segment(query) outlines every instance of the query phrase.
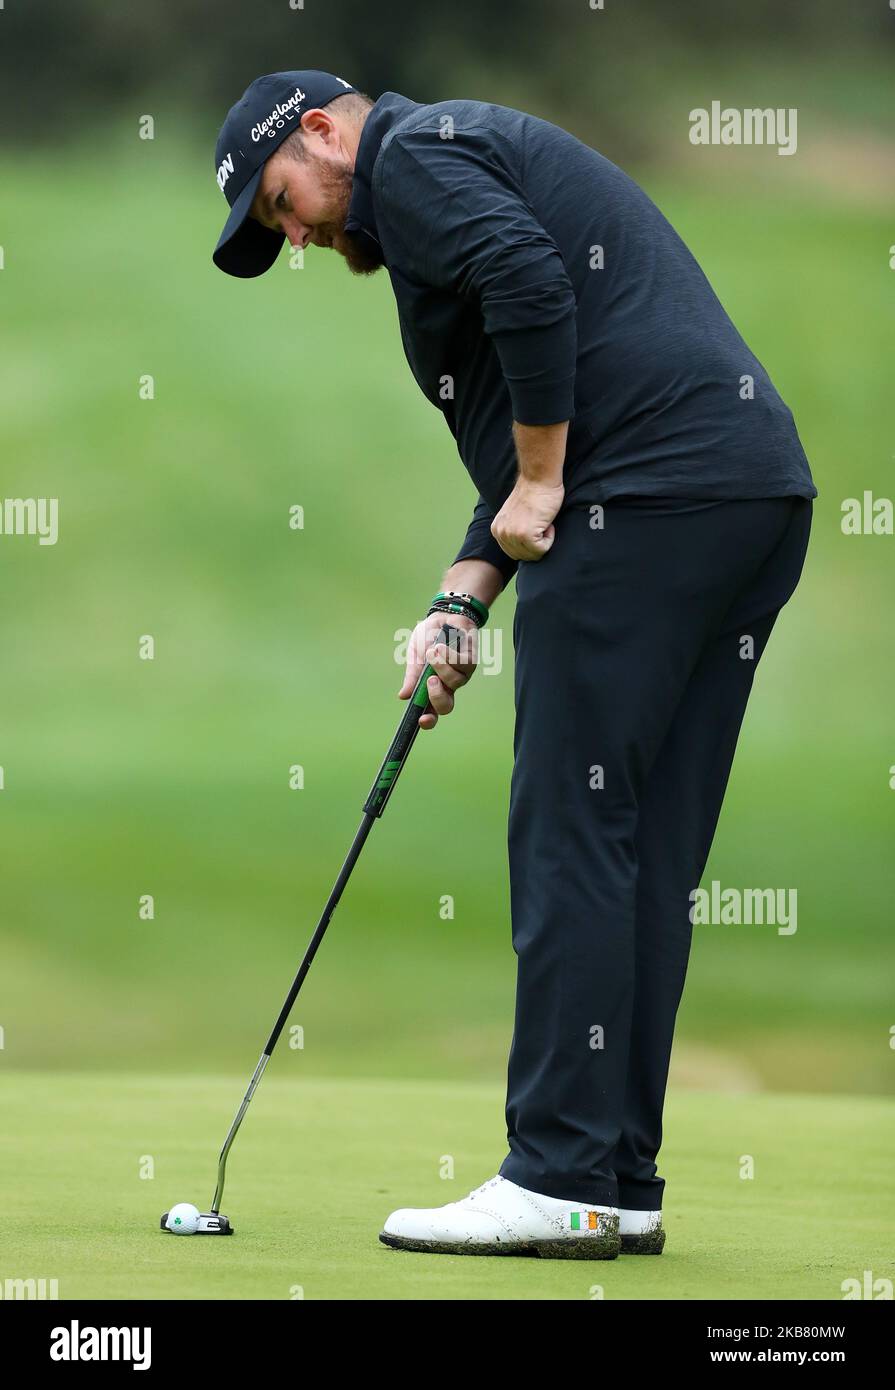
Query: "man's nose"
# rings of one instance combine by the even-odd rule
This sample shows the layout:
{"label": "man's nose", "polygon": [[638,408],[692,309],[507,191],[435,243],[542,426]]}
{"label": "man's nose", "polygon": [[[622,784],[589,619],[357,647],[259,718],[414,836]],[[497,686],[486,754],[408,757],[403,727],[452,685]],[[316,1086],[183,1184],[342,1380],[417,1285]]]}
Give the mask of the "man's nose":
{"label": "man's nose", "polygon": [[292,247],[299,247],[303,250],[307,248],[312,234],[310,229],[295,218],[283,217],[281,221],[281,229]]}

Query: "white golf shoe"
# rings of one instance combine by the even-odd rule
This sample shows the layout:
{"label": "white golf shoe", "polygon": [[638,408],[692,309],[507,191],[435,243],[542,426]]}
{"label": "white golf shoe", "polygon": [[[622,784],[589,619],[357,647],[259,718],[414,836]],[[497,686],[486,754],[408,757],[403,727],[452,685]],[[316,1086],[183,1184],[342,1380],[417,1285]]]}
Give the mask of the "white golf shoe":
{"label": "white golf shoe", "polygon": [[661,1254],[665,1243],[665,1232],[662,1226],[661,1211],[619,1209],[621,1253],[628,1254]]}
{"label": "white golf shoe", "polygon": [[556,1258],[615,1259],[620,1249],[618,1208],[588,1205],[572,1200],[560,1200],[527,1190],[497,1175],[460,1201],[430,1209],[399,1209],[389,1216],[379,1240],[394,1248],[423,1252],[474,1255],[523,1255]]}

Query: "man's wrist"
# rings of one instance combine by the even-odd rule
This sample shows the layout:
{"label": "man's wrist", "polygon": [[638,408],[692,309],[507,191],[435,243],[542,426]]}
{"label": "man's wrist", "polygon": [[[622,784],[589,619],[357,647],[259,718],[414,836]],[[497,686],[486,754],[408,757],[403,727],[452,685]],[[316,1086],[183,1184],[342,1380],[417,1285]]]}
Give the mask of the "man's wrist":
{"label": "man's wrist", "polygon": [[497,567],[488,561],[477,558],[469,558],[455,562],[446,572],[441,587],[441,591],[450,591],[469,594],[490,609],[504,588],[505,577]]}
{"label": "man's wrist", "polygon": [[551,481],[529,477],[520,471],[515,486],[517,491],[524,492],[564,492],[564,480]]}

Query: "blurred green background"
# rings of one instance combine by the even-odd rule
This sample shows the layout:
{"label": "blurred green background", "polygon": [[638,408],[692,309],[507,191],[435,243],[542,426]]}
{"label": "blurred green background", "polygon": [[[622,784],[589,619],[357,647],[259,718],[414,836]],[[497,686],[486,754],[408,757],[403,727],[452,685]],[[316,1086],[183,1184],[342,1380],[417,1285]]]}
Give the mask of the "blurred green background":
{"label": "blurred green background", "polygon": [[[227,107],[257,73],[283,67],[328,66],[375,95],[390,87],[421,100],[464,94],[521,106],[567,125],[635,175],[681,233],[794,412],[820,492],[806,576],[763,661],[706,881],[798,889],[799,932],[783,938],[767,927],[698,928],[674,1061],[675,1084],[715,1088],[888,1092],[892,1074],[892,788],[892,537],[841,535],[842,499],[891,493],[892,141],[884,120],[894,15],[816,4],[799,16],[763,2],[722,20],[707,3],[595,12],[586,5],[318,6],[42,6],[4,13],[1,308],[6,346],[0,389],[4,496],[59,497],[59,544],[0,536],[3,612],[0,1007],[5,1068],[250,1071],[359,819],[364,796],[399,715],[395,634],[416,622],[462,537],[474,497],[447,432],[405,367],[387,276],[360,283],[322,251],[245,284],[220,275],[209,260],[226,208],[211,174],[215,133]],[[514,975],[505,869],[505,822],[512,757],[512,589],[495,609],[503,666],[474,680],[453,717],[424,739],[363,857],[294,1017],[305,1035],[290,1064],[313,1074],[500,1081],[510,1039]],[[799,107],[799,153],[692,147],[687,112],[718,98],[727,104]],[[140,920],[140,895],[155,895],[155,919]],[[154,636],[155,660],[138,659],[141,635]],[[304,789],[289,789],[291,765],[304,767]],[[154,377],[155,399],[138,398],[143,375]],[[145,114],[155,118],[155,139],[137,136]],[[292,506],[304,507],[304,529],[289,529]],[[453,921],[440,917],[442,895],[455,898]]]}

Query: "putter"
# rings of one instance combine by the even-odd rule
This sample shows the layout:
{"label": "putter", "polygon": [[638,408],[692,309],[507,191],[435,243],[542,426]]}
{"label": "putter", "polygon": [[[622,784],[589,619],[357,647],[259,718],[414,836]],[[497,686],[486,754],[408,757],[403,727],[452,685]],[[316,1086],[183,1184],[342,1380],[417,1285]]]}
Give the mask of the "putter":
{"label": "putter", "polygon": [[[376,819],[381,817],[419,731],[419,717],[432,711],[427,692],[427,680],[435,672],[427,663],[420,677],[365,803],[361,822],[275,1024],[271,1032],[225,1140],[218,1161],[216,1188],[210,1211],[200,1214],[195,1235],[232,1235],[234,1230],[227,1216],[220,1214],[228,1155],[250,1103],[268,1063],[365,842]],[[445,622],[436,641],[445,643],[456,653],[458,640],[450,635],[461,630]],[[169,1232],[167,1226],[168,1211],[161,1216],[161,1229]]]}

